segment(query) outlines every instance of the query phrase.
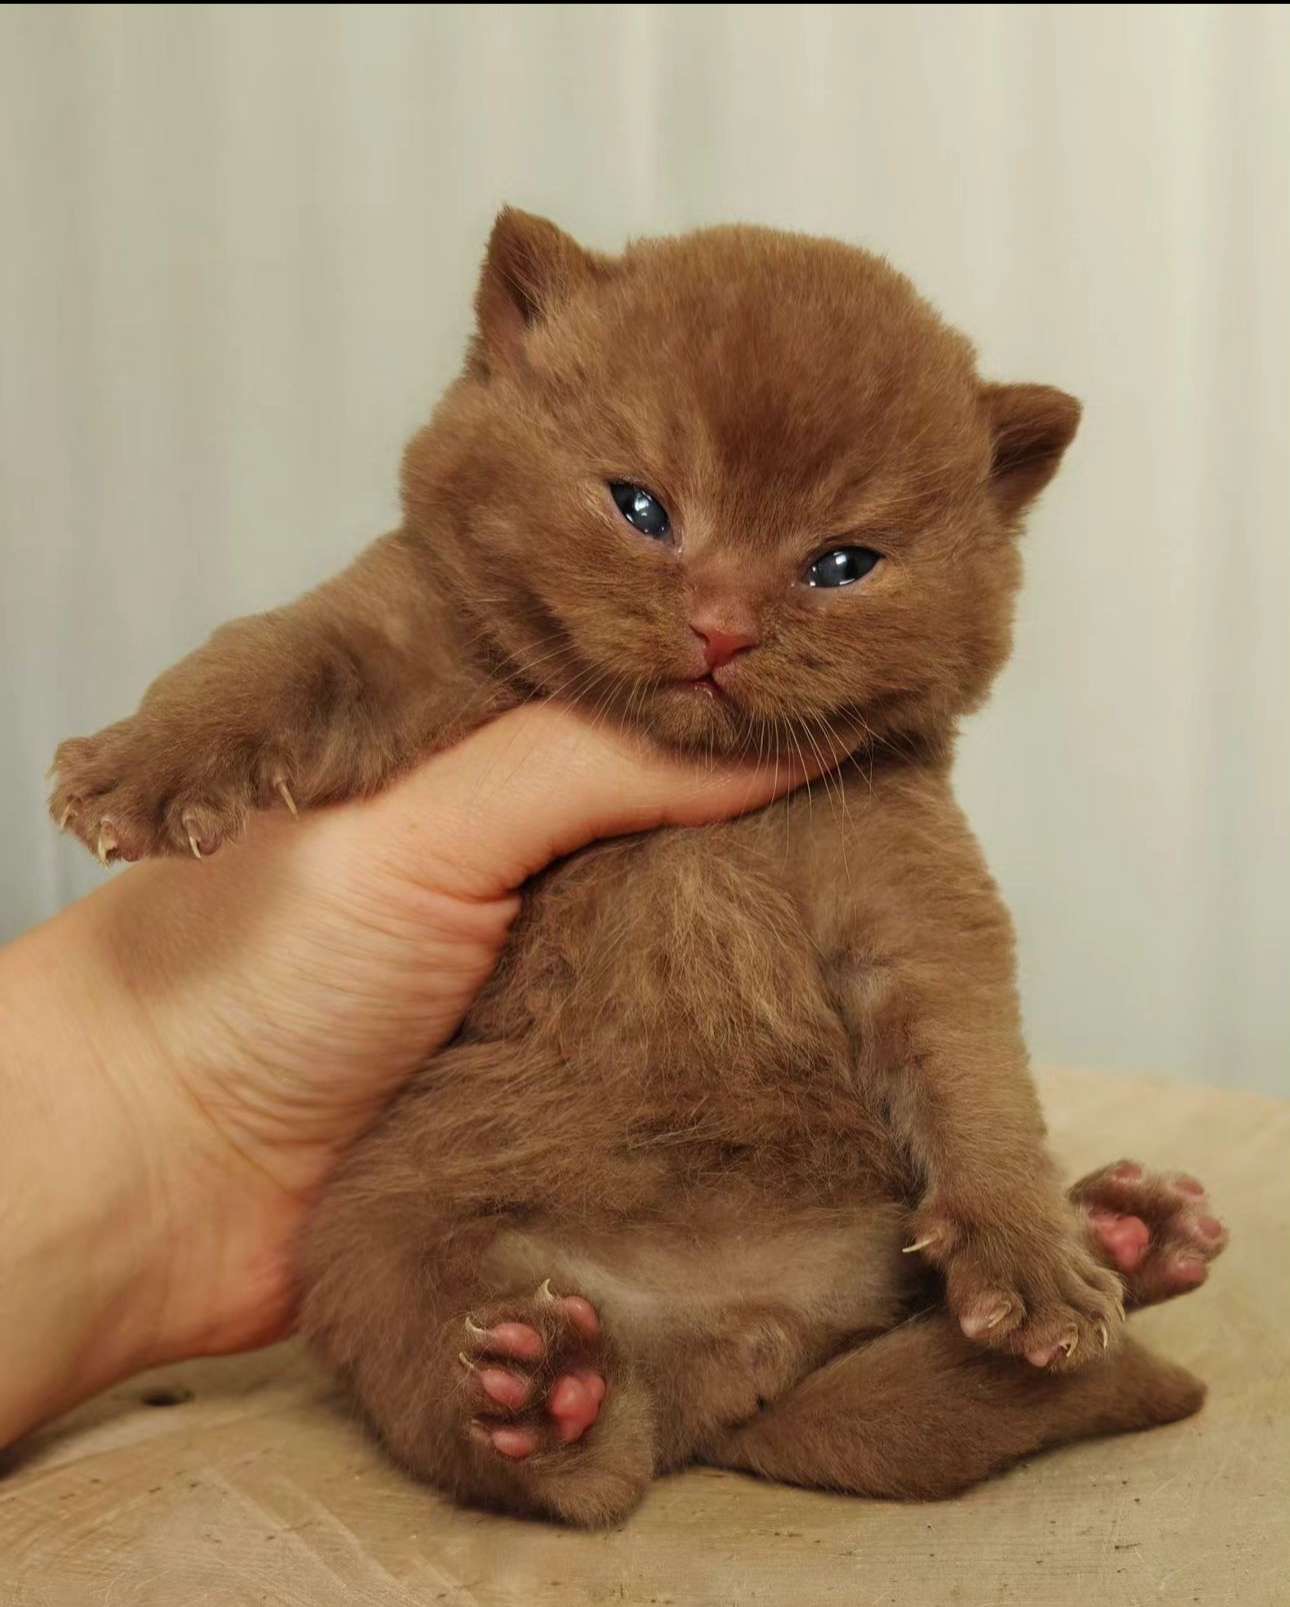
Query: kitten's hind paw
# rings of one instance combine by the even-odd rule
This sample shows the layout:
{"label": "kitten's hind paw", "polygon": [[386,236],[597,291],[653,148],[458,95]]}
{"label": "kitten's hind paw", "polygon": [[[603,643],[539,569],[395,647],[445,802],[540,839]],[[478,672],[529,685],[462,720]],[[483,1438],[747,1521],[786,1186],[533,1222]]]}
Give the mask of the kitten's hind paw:
{"label": "kitten's hind paw", "polygon": [[1132,1161],[1120,1161],[1090,1174],[1071,1188],[1070,1198],[1086,1217],[1090,1237],[1103,1258],[1109,1260],[1124,1281],[1129,1302],[1140,1307],[1192,1291],[1207,1279],[1209,1264],[1221,1254],[1227,1245],[1227,1228],[1213,1215],[1204,1187],[1190,1175],[1155,1173]]}
{"label": "kitten's hind paw", "polygon": [[468,1434],[475,1445],[519,1461],[543,1450],[552,1450],[580,1441],[596,1422],[607,1392],[599,1318],[592,1304],[578,1295],[554,1295],[547,1280],[527,1301],[503,1302],[485,1312],[468,1314],[463,1323],[465,1347],[460,1353]]}

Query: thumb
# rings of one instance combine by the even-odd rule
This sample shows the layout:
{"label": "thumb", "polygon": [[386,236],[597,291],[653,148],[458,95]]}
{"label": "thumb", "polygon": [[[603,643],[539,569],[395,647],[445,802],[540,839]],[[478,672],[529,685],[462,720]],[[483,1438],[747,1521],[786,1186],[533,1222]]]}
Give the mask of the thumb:
{"label": "thumb", "polygon": [[394,832],[410,866],[436,865],[435,882],[458,895],[484,899],[508,894],[550,862],[594,840],[668,825],[697,826],[759,808],[818,773],[799,764],[705,763],[670,755],[631,734],[594,725],[577,712],[551,704],[531,704],[511,711],[430,760],[384,796],[375,807],[386,817],[375,829]]}

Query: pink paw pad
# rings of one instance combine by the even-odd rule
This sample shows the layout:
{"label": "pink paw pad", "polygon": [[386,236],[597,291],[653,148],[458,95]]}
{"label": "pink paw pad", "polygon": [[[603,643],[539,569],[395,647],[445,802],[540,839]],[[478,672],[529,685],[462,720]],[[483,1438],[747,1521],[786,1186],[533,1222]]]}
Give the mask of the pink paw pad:
{"label": "pink paw pad", "polygon": [[538,1444],[538,1435],[532,1430],[524,1428],[509,1428],[505,1427],[493,1430],[485,1436],[495,1449],[503,1455],[513,1459],[521,1459],[532,1454]]}
{"label": "pink paw pad", "polygon": [[1167,1276],[1172,1282],[1189,1285],[1197,1285],[1205,1281],[1208,1271],[1206,1263],[1197,1257],[1185,1254],[1170,1256],[1167,1269]]}
{"label": "pink paw pad", "polygon": [[532,1387],[530,1381],[517,1374],[495,1368],[484,1368],[479,1370],[477,1377],[480,1386],[490,1399],[507,1408],[517,1410],[527,1403]]}
{"label": "pink paw pad", "polygon": [[1125,1278],[1127,1296],[1137,1304],[1148,1304],[1194,1289],[1208,1278],[1208,1264],[1225,1249],[1227,1234],[1223,1223],[1206,1211],[1208,1200],[1203,1184],[1190,1174],[1154,1174],[1135,1162],[1121,1162],[1087,1178],[1073,1190],[1073,1198],[1084,1210],[1091,1230],[1106,1258]]}
{"label": "pink paw pad", "polygon": [[468,1372],[467,1390],[472,1412],[470,1437],[510,1460],[522,1460],[543,1448],[554,1449],[579,1441],[596,1422],[608,1388],[599,1363],[600,1320],[594,1306],[580,1295],[556,1296],[545,1282],[531,1299],[532,1323],[505,1317],[486,1326],[469,1316],[464,1323],[471,1354],[463,1351],[459,1359]]}
{"label": "pink paw pad", "polygon": [[1108,1251],[1120,1271],[1132,1272],[1140,1266],[1150,1247],[1151,1235],[1146,1223],[1141,1218],[1119,1214],[1106,1210],[1089,1210],[1088,1218],[1104,1248]]}
{"label": "pink paw pad", "polygon": [[577,1372],[561,1375],[556,1381],[548,1396],[548,1410],[556,1421],[558,1435],[563,1444],[578,1440],[596,1420],[606,1392],[604,1377],[589,1369],[581,1369]]}
{"label": "pink paw pad", "polygon": [[512,1357],[520,1360],[535,1361],[541,1358],[544,1348],[541,1336],[535,1329],[517,1322],[502,1322],[490,1328],[482,1329],[467,1320],[468,1330],[480,1336],[481,1347],[490,1353]]}

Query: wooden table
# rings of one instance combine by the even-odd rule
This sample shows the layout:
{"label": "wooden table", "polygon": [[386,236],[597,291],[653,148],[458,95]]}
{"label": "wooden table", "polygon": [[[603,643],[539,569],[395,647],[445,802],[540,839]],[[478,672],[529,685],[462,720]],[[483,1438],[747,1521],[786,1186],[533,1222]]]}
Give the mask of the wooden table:
{"label": "wooden table", "polygon": [[1211,1382],[1211,1400],[1199,1418],[1152,1433],[1070,1448],[1039,1458],[959,1500],[934,1507],[880,1503],[794,1490],[708,1469],[658,1482],[641,1510],[617,1532],[590,1535],[455,1509],[391,1469],[339,1407],[327,1386],[292,1345],[235,1360],[181,1365],[129,1383],[81,1409],[15,1452],[0,1487],[0,1602],[5,1607],[416,1607],[545,1607],[550,1604],[800,1607],[1146,1607],[1290,1607],[1290,1103],[1158,1082],[1066,1072],[1043,1079],[1057,1146],[1074,1175],[1122,1154],[1199,1173],[1232,1230],[1232,1247],[1200,1293],[1135,1319],[1138,1331]]}

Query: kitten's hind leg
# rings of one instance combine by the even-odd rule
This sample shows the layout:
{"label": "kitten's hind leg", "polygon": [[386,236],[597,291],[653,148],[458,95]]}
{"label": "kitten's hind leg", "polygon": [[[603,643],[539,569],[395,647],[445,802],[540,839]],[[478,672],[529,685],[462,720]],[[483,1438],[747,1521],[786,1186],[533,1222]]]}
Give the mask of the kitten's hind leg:
{"label": "kitten's hind leg", "polygon": [[320,1203],[305,1242],[301,1326],[327,1361],[346,1379],[364,1412],[392,1453],[410,1470],[464,1501],[591,1526],[619,1520],[638,1502],[657,1464],[652,1396],[633,1353],[631,1332],[621,1333],[572,1282],[517,1266],[494,1253],[499,1238],[532,1216],[544,1220],[565,1190],[560,1152],[534,1144],[524,1101],[490,1096],[543,1070],[506,1045],[469,1045],[439,1055],[388,1118],[355,1148]]}
{"label": "kitten's hind leg", "polygon": [[951,1317],[940,1312],[915,1320],[826,1364],[753,1420],[727,1433],[699,1453],[702,1460],[788,1482],[886,1498],[936,1499],[953,1495],[1039,1449],[1084,1437],[1145,1428],[1191,1415],[1203,1402],[1204,1386],[1182,1369],[1158,1359],[1131,1340],[1105,1358],[1074,1374],[1048,1374],[1013,1358],[991,1355],[966,1340]]}
{"label": "kitten's hind leg", "polygon": [[[426,1222],[406,1223],[407,1238],[396,1247],[385,1232],[352,1245],[362,1264],[338,1260],[309,1287],[302,1320],[317,1348],[342,1374],[381,1439],[403,1466],[461,1500],[590,1527],[617,1521],[636,1505],[654,1473],[655,1454],[650,1395],[603,1329],[593,1305],[576,1294],[553,1292],[547,1284],[519,1291],[496,1287],[480,1270],[492,1230],[441,1224],[439,1234],[421,1238]],[[335,1258],[339,1242],[335,1217],[324,1224],[320,1249]],[[366,1236],[374,1226],[370,1210],[360,1224]]]}

